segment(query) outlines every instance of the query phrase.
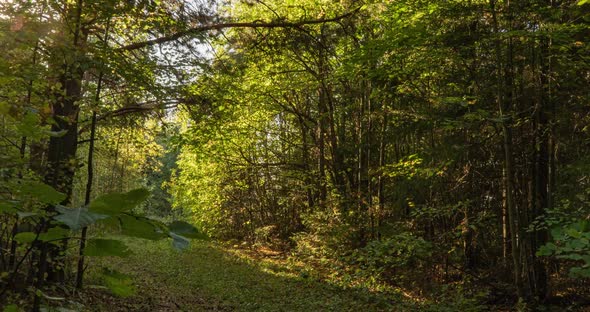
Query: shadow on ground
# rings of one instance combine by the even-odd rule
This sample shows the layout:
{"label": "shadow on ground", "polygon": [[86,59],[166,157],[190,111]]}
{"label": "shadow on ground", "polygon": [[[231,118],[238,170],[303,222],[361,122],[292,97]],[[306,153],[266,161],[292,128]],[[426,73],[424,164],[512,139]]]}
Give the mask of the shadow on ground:
{"label": "shadow on ground", "polygon": [[400,304],[393,305],[391,300],[381,295],[350,289],[344,289],[315,280],[308,279],[283,269],[271,270],[267,267],[250,262],[230,253],[213,243],[205,241],[195,241],[189,250],[182,252],[175,250],[166,242],[155,242],[131,239],[124,239],[133,251],[133,255],[127,258],[108,258],[97,260],[92,264],[94,269],[101,267],[108,267],[133,276],[137,291],[135,295],[127,298],[116,298],[105,289],[92,287],[92,283],[100,283],[92,273],[88,274],[90,286],[80,296],[82,303],[87,311],[378,311],[407,310]]}

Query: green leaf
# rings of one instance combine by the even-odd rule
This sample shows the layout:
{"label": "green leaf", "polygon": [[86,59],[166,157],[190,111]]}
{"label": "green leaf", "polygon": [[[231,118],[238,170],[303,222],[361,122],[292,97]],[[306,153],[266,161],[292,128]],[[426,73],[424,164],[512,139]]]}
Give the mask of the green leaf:
{"label": "green leaf", "polygon": [[149,195],[149,190],[142,188],[125,193],[115,193],[103,195],[94,200],[90,205],[89,210],[98,213],[103,214],[114,215],[131,210],[144,201]]}
{"label": "green leaf", "polygon": [[70,229],[74,230],[78,230],[89,225],[93,224],[99,220],[108,218],[108,215],[100,214],[88,211],[87,207],[71,208],[65,207],[57,204],[56,209],[60,214],[55,216],[54,219],[67,225]]}
{"label": "green leaf", "polygon": [[196,227],[186,222],[182,221],[173,221],[169,226],[169,230],[174,233],[185,237],[192,238],[197,238],[199,237],[199,233]]}
{"label": "green leaf", "polygon": [[14,240],[21,243],[29,243],[33,242],[36,238],[37,237],[36,233],[30,232],[23,232],[15,235]]}
{"label": "green leaf", "polygon": [[133,295],[136,291],[132,278],[129,275],[123,274],[114,270],[110,270],[105,267],[102,271],[102,278],[108,288],[116,295],[120,297],[128,297]]}
{"label": "green leaf", "polygon": [[46,242],[57,242],[58,241],[69,237],[69,230],[65,229],[62,227],[57,226],[52,228],[51,228],[45,233],[40,234],[39,236],[39,240]]}
{"label": "green leaf", "polygon": [[36,181],[29,181],[22,184],[19,188],[22,195],[26,198],[32,198],[40,202],[48,204],[57,204],[63,201],[66,197],[66,195],[62,193],[57,191],[52,187],[44,183]]}
{"label": "green leaf", "polygon": [[122,241],[109,239],[90,239],[83,253],[87,256],[92,256],[96,257],[109,256],[126,257],[131,253],[126,245]]}
{"label": "green leaf", "polygon": [[561,240],[563,237],[563,228],[559,227],[554,227],[556,228],[552,228],[550,232],[551,232],[551,235],[554,240]]}
{"label": "green leaf", "polygon": [[9,305],[5,307],[4,306],[3,312],[19,312],[23,310],[19,309],[17,305],[12,304],[10,305]]}
{"label": "green leaf", "polygon": [[138,217],[128,215],[124,215],[119,217],[121,221],[122,233],[123,235],[153,240],[157,240],[166,237],[163,233],[157,233],[157,227],[153,224],[146,218]]}
{"label": "green leaf", "polygon": [[188,248],[190,244],[190,242],[187,238],[177,234],[170,232],[169,234],[172,239],[173,247],[174,247],[179,250],[184,250]]}
{"label": "green leaf", "polygon": [[590,0],[579,0],[577,4],[577,5],[581,6],[585,4],[590,3]]}
{"label": "green leaf", "polygon": [[568,228],[566,231],[567,234],[571,237],[576,238],[580,238],[582,235],[583,234],[579,231],[573,228]]}

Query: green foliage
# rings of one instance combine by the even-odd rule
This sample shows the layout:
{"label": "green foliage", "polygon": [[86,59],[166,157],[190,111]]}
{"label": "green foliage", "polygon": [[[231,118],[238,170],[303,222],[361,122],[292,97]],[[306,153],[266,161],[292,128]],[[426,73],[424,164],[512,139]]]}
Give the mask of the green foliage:
{"label": "green foliage", "polygon": [[70,231],[61,227],[53,227],[48,230],[44,233],[41,233],[38,238],[40,241],[53,243],[55,244],[59,244],[59,242],[66,238],[70,237]]}
{"label": "green foliage", "polygon": [[560,259],[571,260],[579,264],[571,268],[569,272],[571,277],[580,278],[590,278],[590,221],[586,220],[580,220],[577,222],[568,224],[558,225],[552,228],[550,232],[551,233],[552,241],[540,247],[536,254],[539,256],[551,256]]}
{"label": "green foliage", "polygon": [[36,238],[37,236],[35,233],[31,232],[23,232],[16,235],[15,234],[14,240],[21,243],[29,243],[33,242]]}
{"label": "green foliage", "polygon": [[452,312],[459,311],[474,312],[487,311],[490,309],[480,302],[485,300],[486,294],[480,291],[479,294],[477,289],[466,289],[460,286],[459,287],[447,286],[445,285],[436,295],[434,302],[427,304],[420,310],[430,312]]}
{"label": "green foliage", "polygon": [[88,226],[94,224],[99,220],[105,219],[109,217],[108,215],[91,212],[85,207],[74,208],[70,208],[59,205],[56,205],[56,211],[60,213],[54,217],[54,219],[68,226],[72,230],[76,231]]}
{"label": "green foliage", "polygon": [[10,214],[16,213],[17,211],[15,208],[15,207],[14,203],[6,202],[0,202],[0,214],[5,214],[9,213]]}
{"label": "green foliage", "polygon": [[41,203],[50,204],[58,204],[66,198],[66,195],[57,191],[52,187],[44,183],[36,181],[24,181],[19,187],[20,195],[25,198],[35,200]]}
{"label": "green foliage", "polygon": [[10,305],[6,305],[8,306],[4,307],[3,312],[19,312],[24,310],[20,309],[17,305],[12,304]]}
{"label": "green foliage", "polygon": [[174,233],[180,235],[190,238],[197,238],[199,237],[199,233],[197,229],[192,225],[184,221],[180,221],[176,220],[178,221],[174,221],[168,225],[169,230]]}
{"label": "green foliage", "polygon": [[141,204],[149,195],[149,190],[142,188],[134,190],[125,193],[113,193],[100,196],[91,202],[88,211],[96,213],[110,215],[115,215],[129,211]]}
{"label": "green foliage", "polygon": [[[277,246],[294,247],[298,256],[333,273],[354,284],[354,277],[377,281],[417,280],[444,275],[446,283],[466,280],[435,264],[428,273],[421,270],[428,261],[459,267],[459,259],[473,260],[475,269],[495,274],[495,264],[505,263],[513,251],[517,262],[531,259],[547,228],[554,238],[537,253],[576,264],[571,276],[583,277],[589,274],[587,217],[590,194],[587,152],[589,147],[588,84],[587,0],[557,1],[550,6],[513,4],[508,1],[365,1],[359,9],[357,1],[228,1],[215,6],[221,16],[212,18],[200,3],[180,4],[176,1],[82,1],[49,1],[14,0],[1,7],[0,68],[0,246],[25,244],[35,248],[35,240],[59,245],[61,238],[78,238],[70,232],[102,223],[89,231],[88,256],[127,255],[127,247],[119,241],[99,238],[108,229],[126,236],[152,240],[171,238],[174,248],[190,250],[189,239],[209,235],[266,244],[282,240]],[[295,21],[331,18],[344,12],[355,12],[344,20],[280,28],[237,28],[197,35],[200,23],[224,22]],[[101,117],[94,154],[93,193],[101,195],[83,208],[86,173],[81,169],[89,136],[87,121],[94,112]],[[470,310],[477,304],[457,290],[457,296],[442,297],[441,310]],[[518,273],[535,289],[544,289],[536,271],[543,263],[521,263],[529,268]],[[216,57],[198,61],[192,45],[206,36]],[[33,225],[47,233],[28,231],[12,236],[12,226]],[[123,45],[164,35],[140,49]],[[180,214],[198,225],[202,232],[186,222],[169,222]],[[170,121],[178,124],[169,135],[160,133]],[[113,285],[126,278],[112,273]],[[184,39],[160,45],[160,41],[180,37]],[[313,275],[307,267],[299,277]],[[510,240],[519,251],[507,247]]]}
{"label": "green foliage", "polygon": [[[429,260],[432,253],[432,244],[410,233],[400,233],[389,238],[371,241],[364,247],[353,252],[348,258],[348,262],[358,266],[362,273],[366,275],[376,277],[387,281],[412,279],[415,274],[424,267],[423,263]],[[405,272],[409,272],[409,276],[404,276]]]}
{"label": "green foliage", "polygon": [[[168,226],[158,221],[128,213],[133,209],[138,206],[150,195],[146,189],[139,189],[124,193],[113,193],[100,196],[89,204],[89,208],[83,207],[72,209],[57,205],[56,210],[60,213],[53,218],[75,231],[93,225],[102,220],[108,222],[117,222],[123,235],[151,240],[157,240],[170,237],[174,246],[179,249],[187,249],[190,243],[189,238],[199,238],[203,237],[195,227],[185,221],[174,221]],[[128,256],[128,249],[122,242],[109,239],[89,239],[85,252],[85,256]],[[66,234],[55,230],[53,232],[43,233],[42,240],[56,238]]]}
{"label": "green foliage", "polygon": [[157,240],[166,237],[161,227],[156,223],[146,218],[136,216],[128,215],[120,215],[119,219],[121,223],[122,234],[126,236],[136,237],[151,240]]}
{"label": "green foliage", "polygon": [[422,166],[424,159],[415,154],[405,157],[396,163],[392,164],[388,164],[384,166],[381,170],[383,175],[392,178],[399,178],[403,179],[410,180],[418,178],[428,178],[435,175],[442,175],[444,171],[430,168]]}

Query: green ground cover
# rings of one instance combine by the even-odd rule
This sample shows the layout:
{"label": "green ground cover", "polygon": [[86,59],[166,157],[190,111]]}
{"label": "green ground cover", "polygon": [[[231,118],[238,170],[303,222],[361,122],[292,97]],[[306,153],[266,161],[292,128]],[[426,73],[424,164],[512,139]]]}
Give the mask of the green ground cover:
{"label": "green ground cover", "polygon": [[189,250],[181,252],[173,249],[167,242],[153,242],[141,240],[125,239],[133,252],[131,256],[124,258],[106,258],[96,261],[94,268],[106,267],[131,276],[136,289],[135,294],[125,298],[109,298],[94,285],[105,284],[95,270],[89,274],[89,291],[83,301],[88,308],[95,311],[108,310],[137,310],[150,309],[154,310],[203,311],[211,310],[230,311],[374,311],[406,310],[406,306],[392,300],[390,296],[352,289],[345,289],[308,277],[295,268],[284,266],[271,261],[249,257],[234,250],[233,252],[215,243],[207,241],[194,241]]}

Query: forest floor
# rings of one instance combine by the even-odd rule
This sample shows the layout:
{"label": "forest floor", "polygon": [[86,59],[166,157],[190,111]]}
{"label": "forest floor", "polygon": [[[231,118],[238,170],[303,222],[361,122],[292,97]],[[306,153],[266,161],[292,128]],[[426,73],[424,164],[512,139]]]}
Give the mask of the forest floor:
{"label": "forest floor", "polygon": [[[189,249],[184,251],[178,251],[172,248],[169,242],[155,242],[131,239],[124,239],[134,253],[127,258],[105,258],[90,264],[94,269],[89,272],[85,290],[77,295],[76,302],[70,309],[92,311],[291,311],[411,311],[410,305],[392,301],[387,295],[371,293],[363,290],[345,289],[311,278],[292,266],[288,266],[272,252],[262,255],[241,249],[223,246],[213,242],[193,240]],[[108,290],[100,286],[101,282],[96,270],[101,267],[107,267],[131,276],[136,289],[135,294],[125,298],[113,296]]]}
{"label": "forest floor", "polygon": [[[155,242],[137,239],[119,238],[124,240],[133,252],[128,258],[94,258],[89,267],[84,290],[59,303],[61,307],[57,311],[271,311],[447,311],[509,311],[511,308],[485,306],[457,297],[448,297],[443,300],[426,300],[412,297],[409,293],[376,292],[361,288],[356,289],[344,288],[308,274],[304,265],[289,261],[285,256],[271,250],[245,248],[235,245],[224,245],[211,241],[193,240],[189,249],[184,251],[175,250],[167,240]],[[129,284],[136,291],[124,297],[114,295],[105,286],[105,280],[99,272],[105,268],[118,271],[131,277]],[[586,309],[571,309],[562,303],[544,311],[589,311]]]}

